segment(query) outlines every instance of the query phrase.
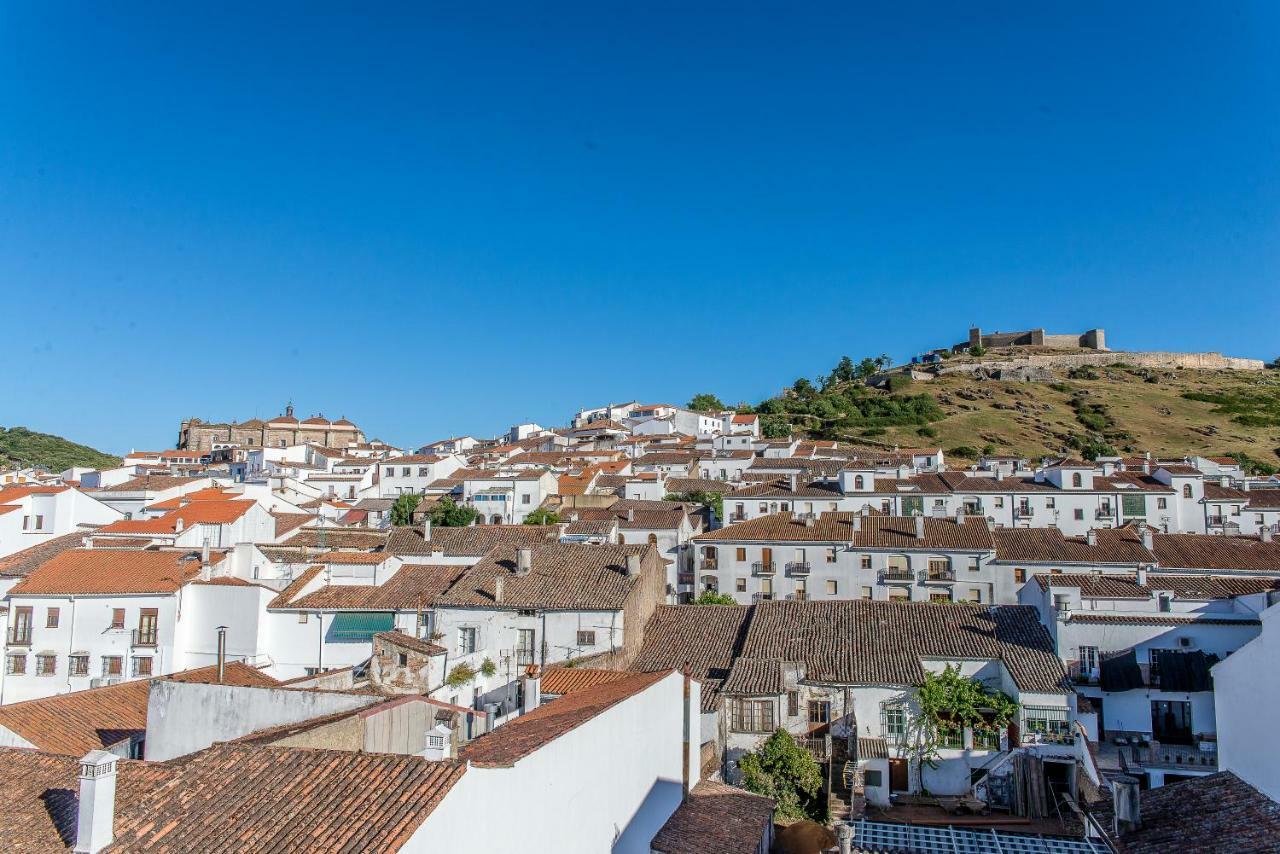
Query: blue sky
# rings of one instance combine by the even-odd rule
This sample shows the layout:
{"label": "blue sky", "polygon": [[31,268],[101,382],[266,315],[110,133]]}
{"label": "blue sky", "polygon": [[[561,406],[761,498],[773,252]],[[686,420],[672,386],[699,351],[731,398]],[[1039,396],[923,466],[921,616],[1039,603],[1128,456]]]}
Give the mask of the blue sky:
{"label": "blue sky", "polygon": [[451,433],[491,434],[520,419],[561,424],[577,406],[638,397],[682,403],[699,390],[755,402],[795,379],[826,371],[843,353],[909,355],[963,338],[970,323],[989,329],[1106,327],[1113,348],[1212,349],[1265,359],[1280,355],[1280,60],[1280,4],[1058,4],[412,4],[369,11],[370,4],[47,4],[0,6],[0,319],[8,353],[0,379],[0,423],[54,432],[113,451],[172,445],[180,417],[269,417],[291,398],[303,414],[347,415],[387,441],[414,445]]}

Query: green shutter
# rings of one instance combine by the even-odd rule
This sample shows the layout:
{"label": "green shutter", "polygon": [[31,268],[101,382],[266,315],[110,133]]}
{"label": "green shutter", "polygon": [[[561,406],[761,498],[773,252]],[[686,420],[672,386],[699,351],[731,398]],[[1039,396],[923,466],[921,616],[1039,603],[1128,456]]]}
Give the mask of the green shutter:
{"label": "green shutter", "polygon": [[330,629],[329,636],[333,641],[370,641],[373,635],[379,632],[388,631],[394,628],[394,614],[389,612],[345,612],[336,615]]}

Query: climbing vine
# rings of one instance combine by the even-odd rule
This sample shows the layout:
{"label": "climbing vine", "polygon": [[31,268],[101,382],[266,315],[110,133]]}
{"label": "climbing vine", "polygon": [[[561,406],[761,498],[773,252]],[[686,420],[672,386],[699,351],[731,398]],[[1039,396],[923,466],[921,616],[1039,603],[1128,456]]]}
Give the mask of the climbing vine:
{"label": "climbing vine", "polygon": [[919,760],[933,766],[945,741],[946,731],[966,728],[997,731],[1005,728],[1016,719],[1019,707],[1016,701],[1002,692],[990,690],[979,681],[962,675],[959,666],[947,665],[941,673],[926,672],[923,683],[918,687],[917,698],[921,713],[909,722],[906,741]]}
{"label": "climbing vine", "polygon": [[457,665],[449,671],[445,679],[445,684],[452,688],[460,688],[472,682],[476,678],[477,674],[476,669],[464,663]]}

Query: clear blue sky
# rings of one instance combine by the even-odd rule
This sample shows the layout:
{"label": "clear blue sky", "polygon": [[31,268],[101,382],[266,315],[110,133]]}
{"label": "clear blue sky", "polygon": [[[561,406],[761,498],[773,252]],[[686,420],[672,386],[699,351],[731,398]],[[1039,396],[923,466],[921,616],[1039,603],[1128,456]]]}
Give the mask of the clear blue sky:
{"label": "clear blue sky", "polygon": [[752,402],[829,368],[841,355],[910,354],[963,339],[967,327],[1073,330],[1102,325],[1116,348],[1212,349],[1267,359],[1280,354],[1280,3],[863,4],[598,3],[416,4],[369,14],[363,5],[6,3],[0,10],[0,307],[6,357],[0,375],[0,423],[54,432],[113,451],[172,445],[182,415],[221,419],[273,415],[291,398],[303,414],[347,415],[384,440],[412,445],[455,433],[491,434],[520,419],[561,424],[577,406],[636,397],[682,403],[699,390]]}

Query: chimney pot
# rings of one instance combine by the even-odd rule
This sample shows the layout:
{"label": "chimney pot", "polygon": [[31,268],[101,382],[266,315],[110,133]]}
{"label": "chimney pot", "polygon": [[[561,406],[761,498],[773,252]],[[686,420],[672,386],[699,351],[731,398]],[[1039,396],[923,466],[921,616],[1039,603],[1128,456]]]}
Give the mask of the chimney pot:
{"label": "chimney pot", "polygon": [[113,839],[115,796],[118,757],[104,750],[92,750],[79,761],[79,795],[75,851],[81,854],[95,854],[110,845]]}
{"label": "chimney pot", "polygon": [[517,549],[516,575],[521,576],[528,574],[531,570],[532,558],[532,549],[528,547],[522,547]]}
{"label": "chimney pot", "polygon": [[217,634],[217,680],[219,684],[224,681],[226,657],[226,640],[227,626],[219,626],[216,628]]}

